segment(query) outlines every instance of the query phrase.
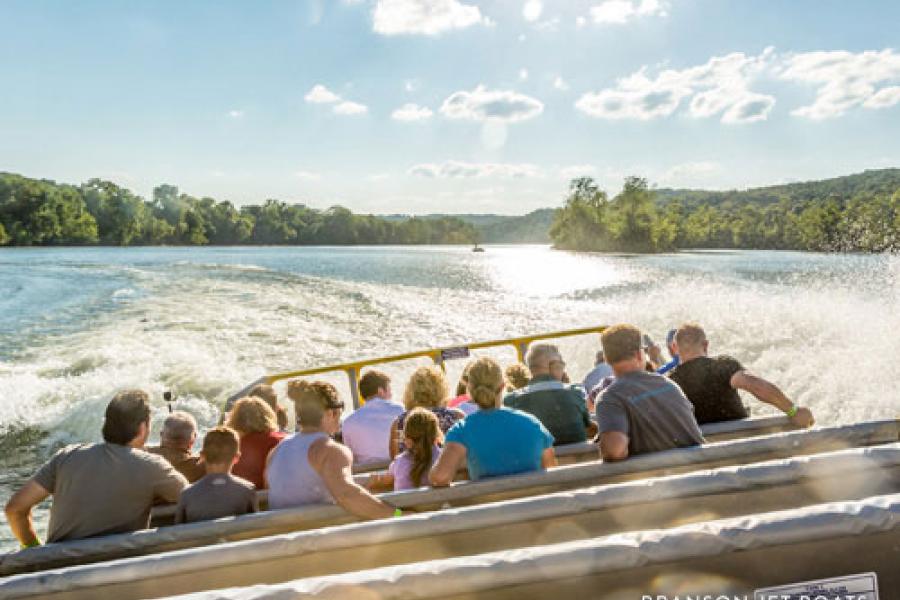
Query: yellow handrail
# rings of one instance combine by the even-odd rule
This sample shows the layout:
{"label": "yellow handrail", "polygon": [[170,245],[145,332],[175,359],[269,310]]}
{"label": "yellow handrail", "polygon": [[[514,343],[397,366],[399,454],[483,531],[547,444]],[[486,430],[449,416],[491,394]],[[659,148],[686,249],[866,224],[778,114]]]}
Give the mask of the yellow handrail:
{"label": "yellow handrail", "polygon": [[470,350],[511,345],[515,347],[519,361],[524,363],[524,357],[528,347],[534,341],[604,332],[607,326],[596,326],[497,340],[483,341],[463,345],[429,349],[382,357],[268,375],[254,382],[236,395],[237,398],[256,384],[264,382],[270,384],[283,380],[329,372],[342,371],[348,375],[354,406],[358,408],[360,404],[358,388],[358,380],[361,370],[367,366],[424,357],[430,357],[435,364],[442,365],[447,360],[467,357]]}

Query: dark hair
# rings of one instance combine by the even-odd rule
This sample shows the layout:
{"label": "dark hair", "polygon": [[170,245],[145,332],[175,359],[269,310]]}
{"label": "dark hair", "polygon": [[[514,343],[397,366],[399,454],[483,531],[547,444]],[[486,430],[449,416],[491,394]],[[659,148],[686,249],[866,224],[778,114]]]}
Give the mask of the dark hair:
{"label": "dark hair", "polygon": [[229,427],[219,426],[207,432],[203,441],[202,452],[204,456],[204,460],[207,464],[220,465],[224,463],[230,463],[238,453],[239,449],[239,436],[237,432]]}
{"label": "dark hair", "polygon": [[438,420],[434,413],[424,407],[416,407],[409,412],[404,422],[403,435],[413,443],[407,448],[413,458],[413,465],[410,472],[410,478],[416,486],[427,485],[427,474],[432,464],[434,445],[442,440],[442,436]]}
{"label": "dark hair", "polygon": [[149,424],[150,416],[149,397],[147,393],[141,390],[127,390],[117,393],[107,405],[102,432],[105,442],[122,445],[126,445],[137,437],[141,424]]}
{"label": "dark hair", "polygon": [[373,370],[368,370],[359,381],[359,391],[363,399],[367,400],[377,394],[380,388],[386,388],[390,383],[390,377],[381,371]]}

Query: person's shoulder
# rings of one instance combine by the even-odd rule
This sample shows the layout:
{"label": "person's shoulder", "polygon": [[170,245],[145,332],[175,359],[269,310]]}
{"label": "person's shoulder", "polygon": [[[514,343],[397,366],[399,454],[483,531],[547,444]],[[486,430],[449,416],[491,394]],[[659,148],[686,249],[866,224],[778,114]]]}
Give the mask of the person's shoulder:
{"label": "person's shoulder", "polygon": [[229,485],[235,488],[241,489],[255,494],[256,488],[254,484],[246,480],[231,473],[228,474]]}
{"label": "person's shoulder", "polygon": [[507,419],[511,421],[523,424],[527,422],[528,424],[540,426],[542,427],[541,421],[532,414],[525,411],[505,407],[500,409],[507,415]]}
{"label": "person's shoulder", "polygon": [[727,354],[721,354],[716,356],[711,359],[714,363],[718,364],[729,365],[736,364],[740,365],[741,364],[739,360],[731,355]]}
{"label": "person's shoulder", "polygon": [[569,397],[579,402],[583,402],[587,395],[585,389],[582,384],[574,383],[564,384],[564,389]]}

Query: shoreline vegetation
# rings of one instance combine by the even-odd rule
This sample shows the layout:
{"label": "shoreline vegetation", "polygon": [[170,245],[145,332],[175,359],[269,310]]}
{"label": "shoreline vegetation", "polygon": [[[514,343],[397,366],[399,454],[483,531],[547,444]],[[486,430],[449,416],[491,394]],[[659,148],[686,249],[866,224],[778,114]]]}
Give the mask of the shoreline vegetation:
{"label": "shoreline vegetation", "polygon": [[563,207],[539,209],[523,216],[433,214],[424,216],[355,214],[340,205],[321,210],[269,198],[264,204],[236,207],[230,202],[180,193],[177,187],[165,184],[155,188],[149,201],[112,182],[94,179],[77,186],[0,172],[0,246],[383,245],[403,245],[501,243],[551,243],[560,250],[639,253],[669,252],[682,248],[709,248],[884,252],[900,249],[900,169],[881,169],[831,179],[734,191],[654,189],[641,177],[627,177],[621,192],[610,199],[591,177],[572,179]]}
{"label": "shoreline vegetation", "polygon": [[682,248],[760,249],[832,252],[880,252],[900,250],[900,169],[882,169],[834,179],[759,188],[744,191],[714,192],[695,190],[653,190],[644,178],[627,177],[621,193],[610,199],[590,177],[573,179],[564,207],[557,211],[549,235],[557,249],[582,251],[648,253],[673,251]]}

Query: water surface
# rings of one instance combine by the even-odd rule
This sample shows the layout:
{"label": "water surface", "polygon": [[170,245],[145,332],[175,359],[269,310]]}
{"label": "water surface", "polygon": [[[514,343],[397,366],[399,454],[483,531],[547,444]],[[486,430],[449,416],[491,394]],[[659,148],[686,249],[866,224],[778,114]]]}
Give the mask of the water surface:
{"label": "water surface", "polygon": [[[900,377],[900,259],[885,255],[826,255],[786,252],[706,251],[642,257],[562,253],[540,246],[489,246],[482,255],[461,247],[247,248],[130,248],[0,249],[0,500],[4,501],[54,449],[71,442],[98,440],[103,407],[117,388],[140,387],[153,394],[156,426],[165,415],[162,391],[173,390],[179,398],[178,406],[195,414],[204,428],[216,423],[223,398],[263,374],[444,345],[624,321],[635,323],[660,340],[668,328],[688,319],[702,322],[711,338],[711,351],[728,353],[779,384],[795,401],[812,406],[820,423],[832,424],[897,415],[900,409],[895,383]],[[598,340],[591,336],[562,344],[572,377],[578,380],[589,368]],[[392,367],[399,391],[414,362]],[[0,551],[14,547],[5,522],[0,530]],[[515,359],[509,349],[493,353],[505,363]],[[42,536],[46,510],[36,514]],[[454,379],[462,365],[453,364],[449,372]],[[329,379],[344,386],[337,374]]]}

